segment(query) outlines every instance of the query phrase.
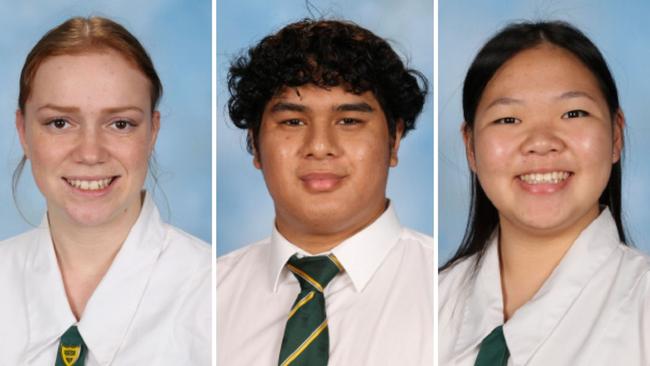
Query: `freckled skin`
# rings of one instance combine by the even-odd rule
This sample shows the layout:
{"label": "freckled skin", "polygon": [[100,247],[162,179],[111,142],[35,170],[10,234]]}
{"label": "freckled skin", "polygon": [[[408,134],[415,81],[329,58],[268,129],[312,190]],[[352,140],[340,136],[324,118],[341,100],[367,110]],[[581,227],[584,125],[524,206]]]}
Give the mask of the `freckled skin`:
{"label": "freckled skin", "polygon": [[[392,146],[385,116],[373,94],[369,92],[359,95],[348,93],[340,87],[325,89],[310,85],[295,88],[288,88],[268,102],[263,115],[254,165],[262,170],[269,191],[274,201],[276,213],[276,224],[281,233],[294,243],[320,239],[334,244],[366,226],[381,214],[386,206],[385,192],[389,168],[396,165],[401,129],[398,133],[397,142]],[[340,105],[361,103],[370,106],[372,111],[359,111],[337,110]],[[274,111],[273,107],[279,103],[288,103],[302,107],[301,111],[291,110]],[[332,175],[319,180],[307,180],[310,174],[321,174]]]}
{"label": "freckled skin", "polygon": [[[518,54],[501,67],[487,85],[477,109],[474,130],[465,134],[468,159],[488,197],[499,211],[501,222],[532,233],[550,235],[590,222],[599,214],[598,200],[607,184],[613,163],[619,161],[622,145],[621,130],[624,123],[622,111],[611,117],[607,105],[594,76],[577,58],[567,51],[546,43]],[[517,176],[542,169],[573,172],[564,188],[549,194],[533,194],[525,190]],[[495,123],[505,117],[514,117],[518,123]],[[570,116],[567,111],[583,110],[589,115]],[[501,98],[514,99],[518,102],[494,103]],[[584,94],[567,97],[567,92],[579,92]]]}
{"label": "freckled skin", "polygon": [[[24,112],[18,111],[16,124],[25,154],[31,162],[33,176],[47,203],[49,220],[63,221],[73,225],[88,226],[105,225],[120,219],[128,212],[138,214],[140,206],[140,194],[148,168],[148,161],[155,142],[159,124],[159,113],[151,111],[150,84],[147,78],[129,62],[114,51],[107,51],[70,55],[57,56],[46,59],[37,70],[33,81],[31,94],[27,100]],[[76,195],[62,177],[96,177],[119,176],[113,185],[109,194],[97,198]],[[116,129],[115,120],[130,120],[138,126],[127,130]],[[59,129],[47,123],[56,118],[66,120],[65,128]],[[49,105],[69,107],[77,110],[65,112],[43,107]],[[140,109],[118,112],[110,112],[106,109],[127,106]]]}

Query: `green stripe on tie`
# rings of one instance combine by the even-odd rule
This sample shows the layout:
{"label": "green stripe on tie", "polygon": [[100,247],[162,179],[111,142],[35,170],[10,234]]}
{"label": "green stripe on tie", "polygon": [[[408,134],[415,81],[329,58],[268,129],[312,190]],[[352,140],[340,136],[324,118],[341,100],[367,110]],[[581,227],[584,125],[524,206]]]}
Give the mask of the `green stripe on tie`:
{"label": "green stripe on tie", "polygon": [[76,326],[72,326],[62,335],[60,344],[57,350],[57,354],[55,366],[84,366],[87,352],[87,348]]}
{"label": "green stripe on tie", "polygon": [[329,355],[329,338],[323,291],[327,285],[340,271],[340,265],[333,255],[308,257],[299,258],[295,255],[288,260],[287,267],[299,281],[301,290],[289,311],[279,358],[278,365],[283,366],[327,366]]}
{"label": "green stripe on tie", "polygon": [[486,337],[485,337],[481,343],[478,355],[474,366],[506,366],[509,356],[509,352],[504,335],[502,326],[498,326]]}

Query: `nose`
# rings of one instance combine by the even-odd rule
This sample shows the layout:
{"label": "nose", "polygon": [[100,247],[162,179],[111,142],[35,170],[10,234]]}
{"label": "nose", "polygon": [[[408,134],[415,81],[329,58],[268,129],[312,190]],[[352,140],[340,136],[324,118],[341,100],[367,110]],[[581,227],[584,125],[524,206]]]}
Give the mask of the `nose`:
{"label": "nose", "polygon": [[532,127],[529,131],[524,141],[521,146],[521,152],[526,155],[545,155],[562,152],[566,146],[564,142],[553,129],[554,128],[547,123],[543,125]]}
{"label": "nose", "polygon": [[305,134],[302,154],[305,158],[316,159],[324,159],[335,158],[341,153],[339,137],[336,131],[336,126],[325,123],[314,123],[309,125]]}
{"label": "nose", "polygon": [[102,135],[100,127],[84,125],[79,133],[74,152],[74,158],[76,162],[89,165],[100,164],[106,161],[108,156],[108,153],[105,147],[104,137]]}

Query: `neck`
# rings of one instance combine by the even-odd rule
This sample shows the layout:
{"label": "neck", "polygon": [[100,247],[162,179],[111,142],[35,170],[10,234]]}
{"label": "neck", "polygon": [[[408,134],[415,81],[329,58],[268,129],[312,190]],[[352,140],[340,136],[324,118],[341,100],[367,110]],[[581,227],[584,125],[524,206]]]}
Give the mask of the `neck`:
{"label": "neck", "polygon": [[598,216],[598,209],[596,205],[595,209],[586,214],[571,226],[551,233],[533,232],[520,227],[500,215],[499,255],[500,259],[501,282],[503,295],[504,319],[509,319],[517,309],[530,300],[539,290],[561,261],[564,256],[583,230]]}
{"label": "neck", "polygon": [[340,244],[345,240],[356,234],[370,225],[381,216],[388,206],[388,201],[384,200],[376,209],[372,211],[373,214],[365,218],[354,220],[357,224],[346,226],[345,224],[340,227],[333,230],[331,225],[323,225],[305,224],[284,219],[276,213],[276,225],[277,229],[287,240],[300,248],[310,254],[317,254],[327,252],[331,250]]}
{"label": "neck", "polygon": [[137,201],[118,216],[105,223],[93,226],[86,226],[73,221],[68,216],[48,212],[50,231],[59,267],[70,306],[75,316],[79,319],[88,300],[101,280],[107,272],[139,215],[141,207],[141,200]]}

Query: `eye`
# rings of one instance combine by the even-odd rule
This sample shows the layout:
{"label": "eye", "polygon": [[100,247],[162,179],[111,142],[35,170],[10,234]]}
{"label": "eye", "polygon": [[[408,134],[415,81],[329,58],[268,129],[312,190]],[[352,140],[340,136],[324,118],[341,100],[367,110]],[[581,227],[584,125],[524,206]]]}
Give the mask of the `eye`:
{"label": "eye", "polygon": [[361,120],[354,118],[341,118],[337,123],[337,124],[342,125],[351,126],[361,124],[362,122]]}
{"label": "eye", "polygon": [[136,126],[135,124],[130,121],[122,119],[115,121],[111,123],[111,128],[122,131],[128,130]]}
{"label": "eye", "polygon": [[583,110],[572,110],[563,114],[562,117],[563,119],[574,118],[586,117],[590,115],[589,113]]}
{"label": "eye", "polygon": [[281,124],[289,126],[301,126],[305,124],[302,120],[298,119],[287,119],[289,120],[285,120],[281,121]]}
{"label": "eye", "polygon": [[61,130],[69,128],[71,126],[69,122],[67,120],[60,118],[56,118],[47,122],[46,125],[47,125],[55,129]]}
{"label": "eye", "polygon": [[503,117],[505,118],[500,118],[493,121],[493,123],[498,124],[516,124],[521,122],[521,120],[517,118],[513,117]]}

